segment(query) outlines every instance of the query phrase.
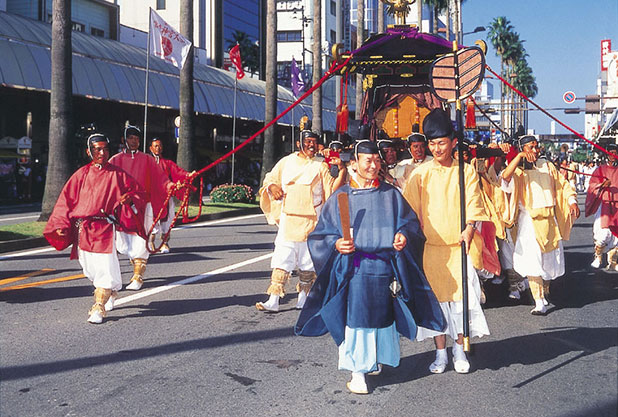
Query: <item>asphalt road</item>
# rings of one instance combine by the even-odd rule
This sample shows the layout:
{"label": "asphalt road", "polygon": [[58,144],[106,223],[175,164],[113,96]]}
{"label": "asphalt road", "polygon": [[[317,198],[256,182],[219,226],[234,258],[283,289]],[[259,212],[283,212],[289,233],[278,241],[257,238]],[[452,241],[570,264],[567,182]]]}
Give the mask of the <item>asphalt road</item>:
{"label": "asphalt road", "polygon": [[[81,272],[77,261],[69,261],[67,250],[61,253],[47,249],[0,256],[0,416],[16,416],[421,416],[617,416],[618,407],[618,273],[591,269],[591,220],[583,219],[576,223],[571,241],[566,243],[567,274],[552,283],[552,308],[546,317],[531,316],[531,302],[508,303],[506,287],[489,285],[486,315],[492,335],[474,340],[470,375],[455,374],[451,364],[444,374],[433,375],[426,369],[433,359],[433,342],[401,340],[402,358],[399,368],[386,367],[381,376],[368,377],[371,394],[364,396],[353,395],[344,388],[350,373],[337,370],[337,349],[329,335],[311,339],[292,335],[297,314],[294,293],[284,299],[283,311],[277,314],[258,313],[253,304],[264,300],[270,274],[269,258],[276,230],[259,215],[206,223],[173,232],[171,254],[153,256],[149,262],[144,289],[137,292],[122,291],[119,305],[100,326],[85,322],[92,302],[92,287],[87,279],[73,277]],[[131,276],[128,259],[120,257],[125,284]]]}

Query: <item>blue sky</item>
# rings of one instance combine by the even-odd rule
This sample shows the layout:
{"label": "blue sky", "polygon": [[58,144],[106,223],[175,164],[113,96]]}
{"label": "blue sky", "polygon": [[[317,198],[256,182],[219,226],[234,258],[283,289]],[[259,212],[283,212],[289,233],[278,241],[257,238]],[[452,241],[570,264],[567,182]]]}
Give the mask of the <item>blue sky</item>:
{"label": "blue sky", "polygon": [[[584,100],[576,100],[574,104],[568,105],[563,102],[562,97],[565,91],[572,90],[578,98],[596,93],[596,81],[600,73],[600,40],[605,39],[612,39],[612,50],[618,50],[618,0],[466,0],[462,6],[463,32],[468,32],[479,26],[487,27],[495,17],[506,16],[520,36],[529,55],[528,60],[537,82],[539,93],[533,100],[542,107],[584,107]],[[529,117],[529,127],[535,129],[538,134],[550,133],[550,119],[538,111],[531,111]],[[578,132],[584,132],[584,114],[568,115],[561,110],[550,112]],[[501,62],[488,41],[487,62],[494,71],[499,72]],[[477,39],[487,40],[487,32],[481,32],[464,36],[464,44],[470,45]],[[557,125],[556,133],[567,133],[565,129]],[[498,84],[494,82],[496,89]]]}

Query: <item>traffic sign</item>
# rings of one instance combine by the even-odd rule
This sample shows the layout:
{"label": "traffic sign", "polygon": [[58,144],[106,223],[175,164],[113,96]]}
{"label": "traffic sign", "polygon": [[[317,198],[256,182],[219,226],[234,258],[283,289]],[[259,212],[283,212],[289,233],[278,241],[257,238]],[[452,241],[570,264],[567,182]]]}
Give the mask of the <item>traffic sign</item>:
{"label": "traffic sign", "polygon": [[568,104],[570,104],[574,102],[576,98],[576,97],[575,93],[571,91],[568,91],[564,93],[563,98],[564,102]]}

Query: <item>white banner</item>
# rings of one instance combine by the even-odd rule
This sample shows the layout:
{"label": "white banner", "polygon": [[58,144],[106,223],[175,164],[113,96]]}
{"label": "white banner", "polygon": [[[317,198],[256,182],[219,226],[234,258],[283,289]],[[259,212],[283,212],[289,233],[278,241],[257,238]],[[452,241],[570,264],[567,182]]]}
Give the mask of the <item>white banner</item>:
{"label": "white banner", "polygon": [[191,43],[158,15],[154,10],[150,9],[150,53],[172,64],[181,70],[191,47]]}

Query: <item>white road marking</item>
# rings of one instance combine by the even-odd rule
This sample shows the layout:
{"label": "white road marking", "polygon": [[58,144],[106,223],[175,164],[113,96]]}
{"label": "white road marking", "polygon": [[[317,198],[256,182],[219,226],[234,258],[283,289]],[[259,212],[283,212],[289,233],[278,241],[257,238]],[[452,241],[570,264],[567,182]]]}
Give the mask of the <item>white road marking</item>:
{"label": "white road marking", "polygon": [[180,286],[192,283],[227,272],[268,259],[272,257],[272,253],[264,255],[234,264],[230,265],[208,272],[184,279],[174,283],[154,288],[119,299],[114,302],[114,306],[121,305],[166,291],[173,289]]}
{"label": "white road marking", "polygon": [[0,218],[0,222],[3,221],[21,220],[24,219],[38,218],[40,215],[40,214],[38,215],[24,216],[20,217],[6,218]]}
{"label": "white road marking", "polygon": [[178,226],[179,225],[175,226],[175,229],[182,229],[189,228],[206,226],[220,224],[240,220],[255,218],[260,217],[264,217],[264,214],[254,214],[252,215],[248,215],[242,216],[223,219],[217,220],[208,221],[204,222],[187,224]]}
{"label": "white road marking", "polygon": [[24,252],[20,252],[7,255],[0,256],[0,260],[24,256],[34,254],[46,252],[53,251],[56,249],[52,247],[45,247],[47,248],[38,249]]}
{"label": "white road marking", "polygon": [[[254,215],[250,215],[234,217],[223,219],[190,224],[181,226],[175,227],[175,229],[181,229],[206,226],[213,225],[247,219],[259,217],[263,217],[263,214],[256,214]],[[56,250],[52,247],[48,247],[39,249],[23,252],[19,252],[7,255],[0,256],[0,260],[8,259],[18,257],[51,251]]]}

